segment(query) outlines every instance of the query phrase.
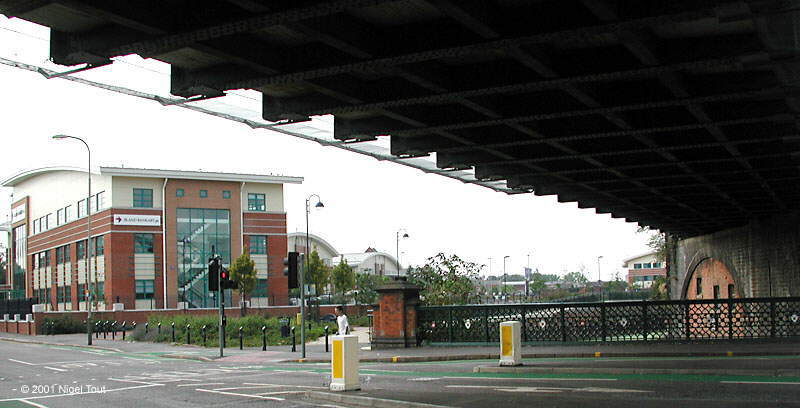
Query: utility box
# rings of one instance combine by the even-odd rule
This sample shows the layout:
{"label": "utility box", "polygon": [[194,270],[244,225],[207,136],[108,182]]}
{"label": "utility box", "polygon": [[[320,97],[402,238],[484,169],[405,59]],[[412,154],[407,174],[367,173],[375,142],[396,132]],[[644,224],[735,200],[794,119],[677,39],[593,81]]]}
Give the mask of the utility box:
{"label": "utility box", "polygon": [[354,335],[338,335],[332,337],[331,364],[331,376],[330,391],[347,391],[360,389],[359,377],[358,336]]}
{"label": "utility box", "polygon": [[521,323],[518,321],[508,321],[500,323],[500,359],[499,364],[502,366],[515,366],[522,365],[521,354]]}

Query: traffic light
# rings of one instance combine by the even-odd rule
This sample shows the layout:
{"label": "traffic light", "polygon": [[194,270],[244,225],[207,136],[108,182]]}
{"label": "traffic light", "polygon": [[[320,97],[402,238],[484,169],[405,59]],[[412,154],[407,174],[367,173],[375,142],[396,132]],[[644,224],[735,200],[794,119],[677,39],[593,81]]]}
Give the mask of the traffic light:
{"label": "traffic light", "polygon": [[238,289],[238,283],[231,279],[230,273],[227,268],[222,267],[220,274],[220,286],[224,289]]}
{"label": "traffic light", "polygon": [[298,262],[299,252],[289,252],[287,258],[284,258],[284,276],[288,276],[288,289],[294,289],[299,287],[298,280]]}
{"label": "traffic light", "polygon": [[208,290],[211,292],[218,291],[219,287],[219,272],[220,264],[218,258],[214,257],[215,258],[209,258],[208,267]]}

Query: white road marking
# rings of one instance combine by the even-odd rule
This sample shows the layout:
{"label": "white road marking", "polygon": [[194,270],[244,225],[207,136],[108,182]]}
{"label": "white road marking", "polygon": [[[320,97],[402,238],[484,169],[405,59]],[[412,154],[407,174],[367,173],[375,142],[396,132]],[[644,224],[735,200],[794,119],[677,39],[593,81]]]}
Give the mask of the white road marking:
{"label": "white road marking", "polygon": [[23,399],[19,399],[18,401],[25,403],[38,408],[48,408],[47,406]]}
{"label": "white road marking", "polygon": [[579,388],[551,387],[534,387],[520,386],[516,387],[498,386],[466,385],[447,385],[446,388],[460,388],[483,389],[492,389],[503,392],[538,393],[579,392],[606,393],[650,393],[654,391],[627,389],[620,389],[593,387]]}
{"label": "white road marking", "polygon": [[260,383],[243,383],[243,385],[259,385],[264,386],[281,387],[302,388],[311,388],[328,390],[330,388],[326,387],[315,386],[299,385],[292,385],[280,384]]}
{"label": "white road marking", "polygon": [[193,386],[197,387],[197,386],[216,385],[223,385],[224,383],[217,382],[215,383],[211,382],[213,383],[204,383],[196,384],[198,383],[184,384],[179,384],[175,386],[178,387],[182,387]]}
{"label": "white road marking", "polygon": [[267,400],[280,401],[285,401],[285,398],[265,396],[246,394],[221,391],[201,389],[196,389],[196,391],[228,395],[245,397],[254,398]]}
{"label": "white road marking", "polygon": [[27,365],[31,365],[32,366],[37,364],[21,361],[22,360],[10,359],[10,358],[7,360],[14,362]]}
{"label": "white road marking", "polygon": [[67,372],[68,370],[57,368],[46,366],[44,368],[56,371],[63,372]]}
{"label": "white road marking", "polygon": [[288,394],[292,394],[305,393],[305,391],[276,391],[274,392],[269,392],[254,394],[257,395],[271,395]]}
{"label": "white road marking", "polygon": [[509,380],[528,381],[617,381],[617,379],[611,378],[510,378],[488,377],[471,377],[449,376],[443,376],[442,379],[467,379],[471,380],[475,379],[480,380],[488,380],[505,381]]}
{"label": "white road marking", "polygon": [[776,382],[756,381],[721,381],[721,383],[740,384],[764,384],[785,385],[800,385],[800,382]]}

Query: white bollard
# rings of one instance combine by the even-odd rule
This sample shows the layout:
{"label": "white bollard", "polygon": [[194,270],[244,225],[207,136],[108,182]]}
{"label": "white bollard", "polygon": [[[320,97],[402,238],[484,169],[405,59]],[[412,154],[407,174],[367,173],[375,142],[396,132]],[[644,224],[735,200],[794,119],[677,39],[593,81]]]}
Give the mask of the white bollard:
{"label": "white bollard", "polygon": [[359,375],[358,336],[354,335],[338,335],[332,337],[331,364],[331,376],[330,391],[341,391],[360,390]]}
{"label": "white bollard", "polygon": [[33,320],[33,314],[26,314],[25,321],[30,322],[34,321]]}
{"label": "white bollard", "polygon": [[21,315],[19,314],[14,314],[14,318],[13,321],[17,322],[21,321]]}
{"label": "white bollard", "polygon": [[509,321],[500,323],[500,345],[501,349],[499,365],[503,366],[513,366],[522,365],[521,356],[521,323],[518,321]]}
{"label": "white bollard", "polygon": [[10,321],[10,315],[8,314],[3,314],[3,318],[2,321]]}

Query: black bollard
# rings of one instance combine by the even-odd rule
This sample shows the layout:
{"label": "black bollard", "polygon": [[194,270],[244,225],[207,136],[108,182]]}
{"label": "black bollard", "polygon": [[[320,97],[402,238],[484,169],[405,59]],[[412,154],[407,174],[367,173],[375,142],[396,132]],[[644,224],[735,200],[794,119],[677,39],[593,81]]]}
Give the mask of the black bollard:
{"label": "black bollard", "polygon": [[262,326],[261,330],[262,332],[262,351],[266,351],[267,342],[266,335],[266,326]]}
{"label": "black bollard", "polygon": [[325,351],[326,353],[329,352],[329,327],[327,326],[324,327],[325,341]]}
{"label": "black bollard", "polygon": [[171,324],[171,335],[172,343],[175,343],[175,324],[173,321]]}
{"label": "black bollard", "polygon": [[187,324],[186,329],[186,342],[187,344],[191,344],[191,335],[190,337],[191,325],[189,324]]}
{"label": "black bollard", "polygon": [[100,323],[99,321],[95,323],[95,338],[98,339],[99,339],[100,329]]}
{"label": "black bollard", "polygon": [[103,338],[106,339],[107,339],[108,327],[109,322],[107,321],[105,321],[103,325]]}
{"label": "black bollard", "polygon": [[312,324],[309,320],[308,325],[308,330],[311,330],[312,328]]}
{"label": "black bollard", "polygon": [[159,334],[160,336],[161,330],[161,325],[162,325],[160,321],[157,326],[157,334]]}
{"label": "black bollard", "polygon": [[295,328],[293,325],[291,328],[292,346],[292,352],[296,352],[296,343]]}
{"label": "black bollard", "polygon": [[202,333],[203,345],[204,348],[206,345],[206,338],[207,340],[206,333],[206,325],[203,325],[201,329]]}
{"label": "black bollard", "polygon": [[125,340],[126,336],[126,331],[127,321],[123,321],[121,328],[122,340]]}
{"label": "black bollard", "polygon": [[117,327],[117,322],[115,321],[111,324],[112,340],[115,340],[115,336]]}
{"label": "black bollard", "polygon": [[144,328],[145,326],[145,334],[148,334],[149,330],[149,322],[146,322]]}
{"label": "black bollard", "polygon": [[238,330],[239,342],[240,350],[244,349],[243,348],[243,328],[241,325]]}

